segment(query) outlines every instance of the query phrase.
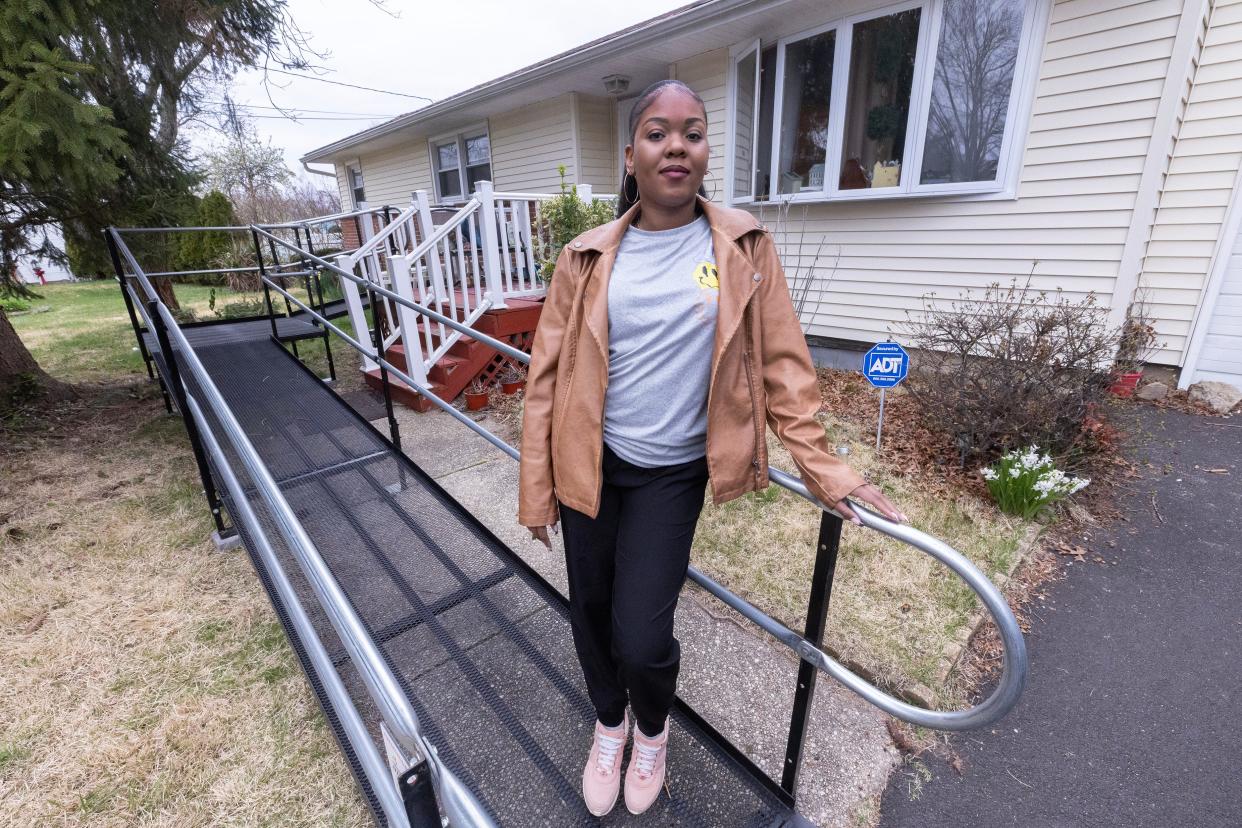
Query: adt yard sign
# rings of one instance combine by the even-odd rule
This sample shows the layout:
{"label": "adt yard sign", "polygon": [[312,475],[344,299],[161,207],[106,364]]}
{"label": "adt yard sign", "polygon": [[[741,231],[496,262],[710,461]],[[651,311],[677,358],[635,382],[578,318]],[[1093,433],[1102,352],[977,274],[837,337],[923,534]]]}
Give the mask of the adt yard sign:
{"label": "adt yard sign", "polygon": [[883,342],[876,345],[864,354],[862,372],[873,386],[883,389],[892,388],[907,377],[909,366],[909,355],[899,344],[892,342]]}
{"label": "adt yard sign", "polygon": [[876,450],[880,448],[884,410],[884,393],[886,389],[894,387],[907,377],[909,366],[909,355],[899,344],[892,342],[883,342],[877,344],[864,354],[862,365],[862,373],[873,386],[880,389],[880,403],[877,427]]}

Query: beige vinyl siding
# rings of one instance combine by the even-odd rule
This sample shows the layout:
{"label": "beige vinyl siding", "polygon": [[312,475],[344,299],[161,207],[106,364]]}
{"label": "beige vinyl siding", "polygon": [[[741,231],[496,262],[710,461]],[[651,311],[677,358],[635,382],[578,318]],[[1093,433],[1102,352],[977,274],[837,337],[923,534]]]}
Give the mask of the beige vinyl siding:
{"label": "beige vinyl siding", "polygon": [[[807,290],[803,318],[810,334],[872,342],[900,333],[894,326],[922,307],[925,294],[940,300],[956,299],[965,290],[981,291],[991,282],[1031,277],[1035,289],[1062,289],[1073,299],[1094,290],[1102,307],[1110,303],[1179,22],[1179,0],[1132,3],[1070,0],[1053,5],[1029,125],[1019,125],[1019,140],[1025,147],[1016,200],[973,201],[962,197],[885,199],[792,206],[782,229],[777,224],[777,207],[752,208],[777,234],[792,290]],[[713,148],[723,150],[724,86],[728,54],[717,50],[677,64],[676,73],[708,100]],[[725,161],[713,151],[712,172],[724,176]],[[810,280],[805,278],[819,248],[819,261]],[[799,251],[797,242],[804,222],[807,232]]]}
{"label": "beige vinyl siding", "polygon": [[578,172],[575,160],[572,96],[565,94],[488,119],[494,181],[497,190],[513,192],[558,192],[560,181],[557,168],[562,163],[566,166],[566,182],[576,183]]}
{"label": "beige vinyl siding", "polygon": [[1225,213],[1242,165],[1242,0],[1218,0],[1203,27],[1197,65],[1190,86],[1145,257],[1141,285],[1153,311],[1160,340],[1165,346],[1157,361],[1180,363],[1197,313],[1203,315],[1199,323],[1205,325],[1212,309],[1199,307],[1214,255],[1229,255],[1232,240],[1220,240]]}
{"label": "beige vinyl siding", "polygon": [[675,77],[694,89],[704,101],[708,121],[707,138],[710,146],[709,173],[704,182],[705,189],[714,201],[723,203],[726,193],[725,182],[726,166],[725,159],[727,128],[726,120],[727,94],[726,84],[728,72],[729,53],[727,48],[706,52],[675,64]]}
{"label": "beige vinyl siding", "polygon": [[350,210],[353,208],[352,193],[348,183],[348,178],[346,165],[338,162],[334,167],[340,200],[342,206],[342,210]]}
{"label": "beige vinyl siding", "polygon": [[596,193],[616,193],[619,185],[620,155],[616,146],[615,101],[610,98],[578,94],[577,99],[577,137],[578,167],[580,174],[576,181],[566,178],[569,183],[589,183]]}
{"label": "beige vinyl siding", "polygon": [[[432,189],[426,138],[411,138],[394,147],[368,153],[364,152],[357,156],[362,169],[366,202],[373,207],[388,205],[402,207],[409,206],[414,189],[426,188],[431,193]],[[349,188],[344,165],[337,164],[337,175],[342,197],[342,204],[352,206],[352,194]]]}

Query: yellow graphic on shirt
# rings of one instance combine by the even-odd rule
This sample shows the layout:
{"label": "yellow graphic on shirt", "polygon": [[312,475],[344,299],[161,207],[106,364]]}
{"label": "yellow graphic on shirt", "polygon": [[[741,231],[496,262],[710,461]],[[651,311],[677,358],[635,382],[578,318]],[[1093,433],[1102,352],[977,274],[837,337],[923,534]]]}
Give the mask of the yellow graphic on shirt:
{"label": "yellow graphic on shirt", "polygon": [[707,261],[701,261],[695,268],[694,275],[700,287],[705,289],[719,290],[718,269],[716,265]]}

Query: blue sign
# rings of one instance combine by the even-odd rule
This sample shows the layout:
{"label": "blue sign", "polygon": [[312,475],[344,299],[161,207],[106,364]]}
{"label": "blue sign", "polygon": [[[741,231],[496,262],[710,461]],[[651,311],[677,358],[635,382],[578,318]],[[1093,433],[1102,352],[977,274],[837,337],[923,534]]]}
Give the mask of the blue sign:
{"label": "blue sign", "polygon": [[890,341],[877,344],[864,354],[861,371],[872,385],[879,388],[892,388],[906,378],[909,368],[909,354],[898,344]]}

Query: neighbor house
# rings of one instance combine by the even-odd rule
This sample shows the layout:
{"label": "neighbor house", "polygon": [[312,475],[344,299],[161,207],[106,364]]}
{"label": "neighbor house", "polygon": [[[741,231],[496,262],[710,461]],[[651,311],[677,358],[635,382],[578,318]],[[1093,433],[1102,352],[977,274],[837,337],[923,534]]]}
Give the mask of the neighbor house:
{"label": "neighbor house", "polygon": [[1146,301],[1164,345],[1152,361],[1180,368],[1182,385],[1206,377],[1242,383],[1242,0],[913,0],[896,4],[879,0],[704,0],[640,23],[307,153],[304,162],[332,163],[344,203],[405,206],[419,188],[440,204],[459,202],[483,179],[505,192],[557,192],[561,164],[569,182],[615,194],[619,184],[628,116],[639,91],[666,76],[686,82],[706,101],[712,154],[706,187],[715,201],[756,211],[776,230],[787,270],[812,277],[796,282],[804,324],[813,342],[869,343],[884,339],[932,293],[947,299],[1015,278],[1077,297],[1093,291],[1119,323],[1137,295]]}

